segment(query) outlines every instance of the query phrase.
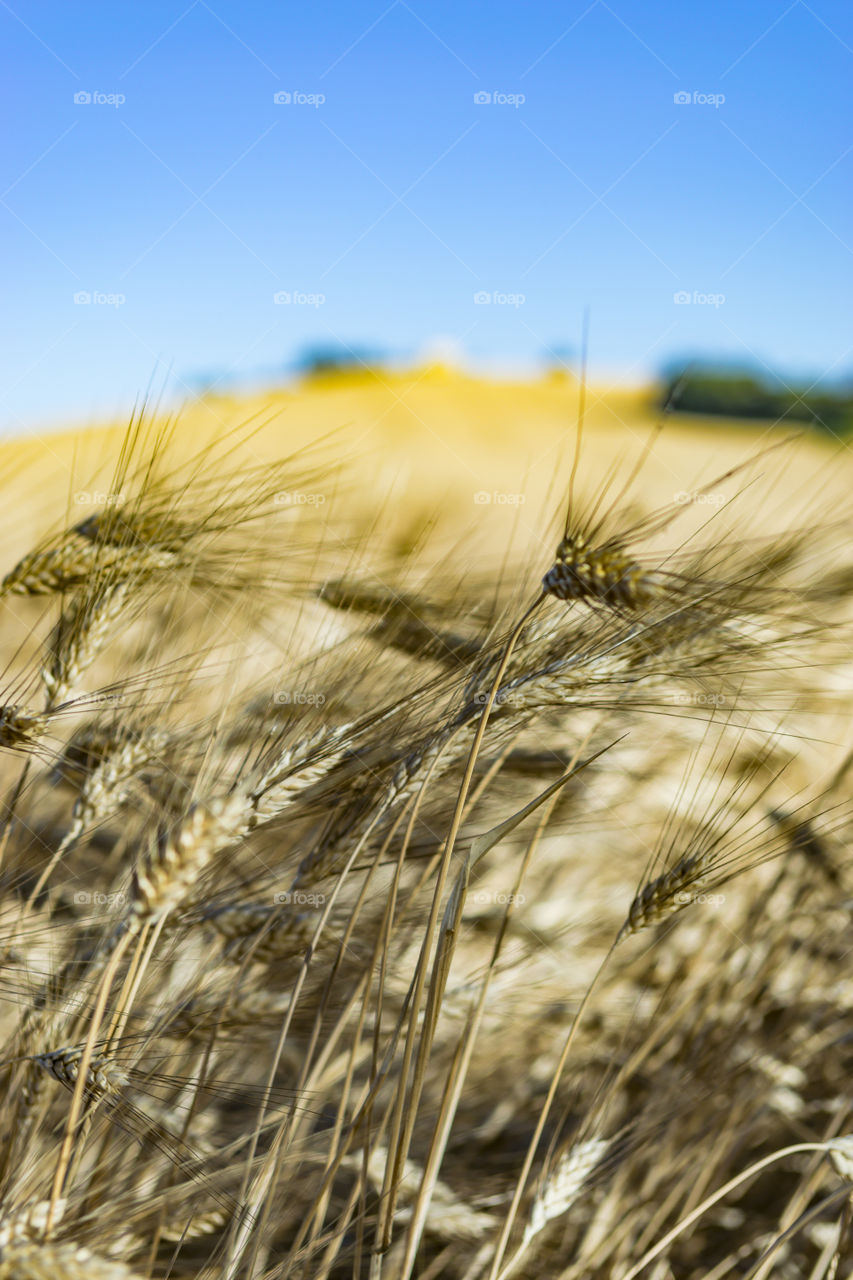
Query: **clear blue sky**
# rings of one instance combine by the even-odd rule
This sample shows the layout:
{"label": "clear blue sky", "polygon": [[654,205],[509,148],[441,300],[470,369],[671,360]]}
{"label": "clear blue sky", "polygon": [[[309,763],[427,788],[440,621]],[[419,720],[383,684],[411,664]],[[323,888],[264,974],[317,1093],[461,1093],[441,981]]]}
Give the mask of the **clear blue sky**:
{"label": "clear blue sky", "polygon": [[344,342],[410,357],[438,338],[499,371],[535,365],[547,351],[576,347],[584,306],[590,305],[592,372],[641,377],[685,350],[755,359],[786,372],[835,377],[853,372],[851,177],[853,152],[853,7],[845,0],[702,0],[690,4],[641,0],[569,0],[568,4],[481,2],[281,3],[227,0],[89,2],[0,0],[5,55],[2,199],[6,297],[0,393],[7,432],[126,408],[154,374],[179,394],[205,377],[251,382],[290,362],[306,345]]}

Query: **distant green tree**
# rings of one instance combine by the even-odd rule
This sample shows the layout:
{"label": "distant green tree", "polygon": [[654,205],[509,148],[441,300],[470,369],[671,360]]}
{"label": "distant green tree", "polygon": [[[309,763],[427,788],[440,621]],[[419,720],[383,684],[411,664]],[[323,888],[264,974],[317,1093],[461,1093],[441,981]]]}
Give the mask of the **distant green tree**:
{"label": "distant green tree", "polygon": [[325,375],[350,374],[370,375],[383,366],[383,358],[380,352],[362,347],[351,347],[342,343],[312,346],[302,352],[297,362],[297,367],[307,377],[321,377]]}
{"label": "distant green tree", "polygon": [[676,412],[742,418],[756,418],[781,422],[803,422],[815,428],[836,434],[844,434],[853,430],[853,391],[848,386],[834,389],[808,387],[769,378],[750,370],[704,365],[684,365],[665,370],[660,390],[660,404]]}

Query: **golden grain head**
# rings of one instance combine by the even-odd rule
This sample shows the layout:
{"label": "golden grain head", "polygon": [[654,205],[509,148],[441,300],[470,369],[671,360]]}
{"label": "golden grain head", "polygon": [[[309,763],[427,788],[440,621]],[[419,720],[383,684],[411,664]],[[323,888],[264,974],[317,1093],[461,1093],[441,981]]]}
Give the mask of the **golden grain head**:
{"label": "golden grain head", "polygon": [[642,568],[636,561],[618,548],[605,545],[599,548],[589,546],[582,537],[572,536],[563,539],[558,547],[554,564],[543,579],[543,588],[549,594],[563,601],[576,600],[603,604],[615,609],[634,610],[642,608],[661,598],[665,589],[660,576]]}

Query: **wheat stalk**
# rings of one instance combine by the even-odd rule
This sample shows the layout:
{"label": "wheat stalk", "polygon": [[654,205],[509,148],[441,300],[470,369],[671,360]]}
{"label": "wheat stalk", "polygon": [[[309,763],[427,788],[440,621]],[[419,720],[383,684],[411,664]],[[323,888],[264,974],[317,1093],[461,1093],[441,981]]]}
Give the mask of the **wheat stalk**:
{"label": "wheat stalk", "polygon": [[65,1280],[135,1280],[136,1275],[122,1262],[99,1257],[86,1248],[70,1243],[13,1243],[0,1255],[0,1280],[57,1280],[58,1276]]}
{"label": "wheat stalk", "polygon": [[41,674],[48,696],[48,706],[52,708],[67,700],[88,668],[115,630],[115,624],[129,601],[129,583],[125,581],[107,581],[77,597],[64,611],[46,645],[51,656],[49,664],[42,668]]}
{"label": "wheat stalk", "polygon": [[175,828],[160,830],[156,844],[139,863],[134,874],[128,920],[136,929],[144,922],[156,922],[180,905],[211,860],[229,844],[239,839],[243,828],[243,807],[238,797],[196,803]]}
{"label": "wheat stalk", "polygon": [[645,570],[634,560],[616,547],[592,547],[581,536],[573,535],[563,539],[558,547],[554,565],[543,577],[543,588],[550,595],[564,601],[592,600],[616,609],[637,610],[652,604],[665,594],[666,584],[661,575]]}
{"label": "wheat stalk", "polygon": [[[94,1054],[90,1059],[85,1076],[85,1091],[88,1096],[98,1099],[115,1095],[127,1085],[127,1075],[115,1062],[101,1055]],[[72,1090],[77,1083],[85,1046],[72,1046],[33,1056],[33,1061],[60,1083]]]}

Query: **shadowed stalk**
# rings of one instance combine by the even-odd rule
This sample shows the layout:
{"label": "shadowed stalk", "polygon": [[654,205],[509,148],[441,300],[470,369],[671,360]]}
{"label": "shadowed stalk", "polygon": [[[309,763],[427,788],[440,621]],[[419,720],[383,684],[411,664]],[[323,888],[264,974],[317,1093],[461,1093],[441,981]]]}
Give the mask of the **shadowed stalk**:
{"label": "shadowed stalk", "polygon": [[[403,1123],[405,1091],[414,1047],[414,1037],[426,979],[426,959],[438,917],[439,909],[477,760],[495,698],[517,642],[525,626],[544,600],[544,594],[538,596],[525,612],[512,630],[505,644],[481,713],[452,816],[426,927],[411,1008],[407,1042],[401,1069],[397,1103],[389,1146],[396,1154],[390,1163],[382,1193],[384,1208],[377,1235],[377,1252],[384,1252],[389,1246],[396,1194],[409,1146],[420,1099],[432,1030],[425,1025],[421,1037],[415,1062],[415,1073]],[[439,976],[434,967],[432,978],[434,983]],[[437,1008],[439,997],[432,1005]]]}
{"label": "shadowed stalk", "polygon": [[516,1183],[509,1209],[497,1244],[487,1280],[498,1280],[501,1265],[541,1138],[550,1112],[583,1015],[617,945],[615,939],[587,988],[571,1022],[570,1028],[551,1079],[545,1101],[540,1111],[538,1120]]}
{"label": "shadowed stalk", "polygon": [[[505,909],[476,1004],[470,1014],[464,1031],[458,1042],[445,1088],[442,1108],[436,1124],[406,1240],[406,1249],[401,1265],[400,1280],[408,1280],[414,1265],[426,1218],[432,1186],[437,1178],[460,1100],[483,1017],[492,978],[501,952],[514,905],[526,873],[559,798],[559,791],[545,805],[533,835],[527,846],[517,873],[512,893]],[[456,923],[458,928],[465,892],[460,897],[460,908]]]}
{"label": "shadowed stalk", "polygon": [[662,1253],[665,1248],[708,1210],[741,1184],[777,1161],[802,1152],[820,1151],[830,1155],[839,1140],[831,1140],[827,1142],[810,1142],[796,1144],[776,1151],[754,1163],[731,1179],[706,1199],[681,1221],[636,1263],[621,1276],[619,1280],[634,1280],[646,1266]]}
{"label": "shadowed stalk", "polygon": [[125,952],[133,937],[133,933],[127,930],[119,940],[102,975],[88,1033],[78,1067],[77,1079],[67,1116],[64,1136],[60,1149],[50,1195],[50,1202],[45,1227],[45,1240],[50,1237],[57,1205],[65,1184],[78,1122],[81,1114],[89,1067],[94,1053],[94,1047],[105,1011],[112,983]]}

